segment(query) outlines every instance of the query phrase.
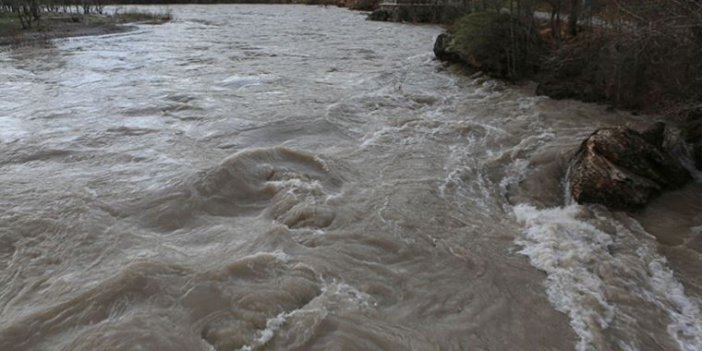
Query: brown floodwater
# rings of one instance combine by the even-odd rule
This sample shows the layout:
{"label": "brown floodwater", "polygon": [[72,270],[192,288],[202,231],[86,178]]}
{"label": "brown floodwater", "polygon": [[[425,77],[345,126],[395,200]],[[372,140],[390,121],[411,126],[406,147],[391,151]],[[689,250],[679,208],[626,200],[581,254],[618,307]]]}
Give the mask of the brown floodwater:
{"label": "brown floodwater", "polygon": [[627,213],[573,204],[563,189],[568,155],[594,128],[623,124],[639,128],[654,118],[609,111],[603,106],[533,96],[533,85],[512,86],[483,77],[463,75],[436,62],[430,49],[441,27],[365,21],[364,14],[333,7],[233,5],[227,6],[171,6],[175,20],[160,26],[141,25],[134,32],[59,40],[47,47],[0,49],[0,350],[687,350],[702,350],[702,214],[700,182],[661,197],[643,212]]}

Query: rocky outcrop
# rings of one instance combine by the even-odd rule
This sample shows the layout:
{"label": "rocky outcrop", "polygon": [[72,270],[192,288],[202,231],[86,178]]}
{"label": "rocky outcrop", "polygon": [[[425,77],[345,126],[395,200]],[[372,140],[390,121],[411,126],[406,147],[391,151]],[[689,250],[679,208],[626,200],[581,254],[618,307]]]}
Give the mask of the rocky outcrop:
{"label": "rocky outcrop", "polygon": [[601,204],[613,209],[631,209],[643,207],[653,198],[665,190],[679,188],[691,179],[686,169],[672,156],[661,147],[665,130],[665,125],[657,124],[643,133],[624,127],[598,129],[581,144],[572,163],[569,178],[571,194],[578,203],[592,203]]}
{"label": "rocky outcrop", "polygon": [[460,56],[451,47],[453,39],[451,35],[447,33],[441,33],[437,38],[434,45],[433,51],[436,57],[440,60],[450,62],[460,62]]}

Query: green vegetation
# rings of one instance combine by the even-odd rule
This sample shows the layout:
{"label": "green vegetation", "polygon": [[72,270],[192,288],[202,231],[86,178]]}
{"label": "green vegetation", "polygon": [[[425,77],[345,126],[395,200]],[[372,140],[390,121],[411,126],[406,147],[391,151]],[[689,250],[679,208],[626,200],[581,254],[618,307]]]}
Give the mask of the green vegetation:
{"label": "green vegetation", "polygon": [[541,79],[540,92],[551,96],[584,99],[594,101],[605,101],[619,107],[657,112],[697,105],[702,101],[702,29],[702,1],[662,0],[657,2],[641,1],[601,1],[599,6],[579,16],[575,26],[571,22],[564,28],[555,23],[549,33],[554,49],[544,61],[544,75]]}
{"label": "green vegetation", "polygon": [[451,28],[453,35],[453,50],[458,54],[460,58],[470,63],[471,65],[501,78],[516,79],[524,77],[536,72],[540,58],[543,53],[543,44],[534,27],[508,14],[502,14],[494,12],[478,12],[463,17],[456,21]]}
{"label": "green vegetation", "polygon": [[7,33],[16,32],[22,29],[22,26],[18,18],[14,14],[5,12],[0,12],[0,33]]}
{"label": "green vegetation", "polygon": [[[574,98],[589,101],[606,102],[618,107],[655,112],[683,109],[702,106],[702,1],[674,0],[647,1],[643,0],[513,0],[495,1],[465,0],[465,11],[472,13],[456,21],[449,31],[452,35],[444,50],[453,50],[461,60],[494,76],[511,79],[528,77],[539,82],[538,93],[557,98]],[[532,38],[536,32],[545,46],[545,50]],[[540,62],[537,70],[530,70],[535,60]],[[444,57],[451,57],[451,53],[444,52]]]}

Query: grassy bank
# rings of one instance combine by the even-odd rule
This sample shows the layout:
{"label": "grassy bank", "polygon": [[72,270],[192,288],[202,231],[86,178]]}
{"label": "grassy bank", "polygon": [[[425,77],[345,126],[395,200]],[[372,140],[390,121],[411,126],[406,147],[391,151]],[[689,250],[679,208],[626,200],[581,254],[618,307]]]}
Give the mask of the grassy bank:
{"label": "grassy bank", "polygon": [[46,13],[36,23],[29,28],[24,28],[17,17],[12,13],[0,12],[0,46],[21,46],[43,44],[48,42],[52,39],[82,36],[101,35],[128,31],[135,28],[127,24],[161,24],[172,20],[171,12],[145,12],[132,9],[126,10],[119,9],[111,14]]}

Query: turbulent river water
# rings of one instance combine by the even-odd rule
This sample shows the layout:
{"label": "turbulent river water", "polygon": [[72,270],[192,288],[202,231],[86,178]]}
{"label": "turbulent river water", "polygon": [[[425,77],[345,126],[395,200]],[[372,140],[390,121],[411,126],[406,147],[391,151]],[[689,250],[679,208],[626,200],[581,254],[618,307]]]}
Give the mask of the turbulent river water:
{"label": "turbulent river water", "polygon": [[655,118],[608,111],[606,107],[534,96],[532,84],[515,86],[450,70],[434,60],[431,48],[440,27],[364,21],[364,15],[336,7],[250,6],[173,6],[174,22],[114,35],[57,40],[52,46],[0,50],[0,350],[702,350],[702,187],[699,182],[659,198],[644,212],[628,213],[572,204],[563,188],[568,154],[596,127],[615,125],[643,126]]}

